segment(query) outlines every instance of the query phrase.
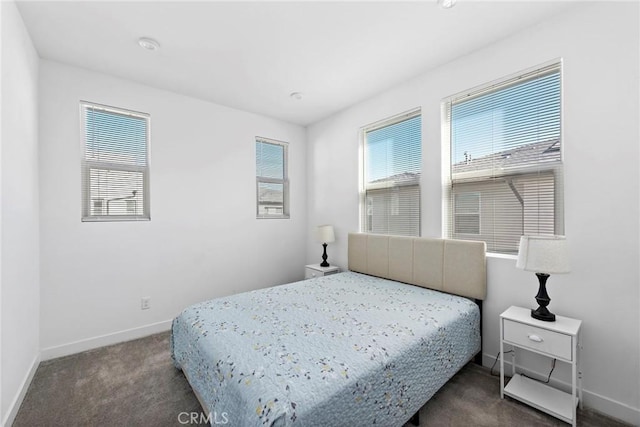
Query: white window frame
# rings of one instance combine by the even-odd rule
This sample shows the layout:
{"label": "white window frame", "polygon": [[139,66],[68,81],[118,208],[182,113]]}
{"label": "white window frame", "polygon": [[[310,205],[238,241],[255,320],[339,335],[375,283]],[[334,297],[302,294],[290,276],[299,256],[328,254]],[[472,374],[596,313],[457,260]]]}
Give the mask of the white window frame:
{"label": "white window frame", "polygon": [[[452,207],[451,154],[451,125],[450,120],[452,103],[458,100],[482,95],[507,86],[549,69],[558,69],[560,74],[560,133],[559,138],[561,147],[559,168],[555,165],[548,168],[533,167],[528,170],[522,169],[518,175],[522,176],[552,173],[554,178],[554,224],[555,234],[564,234],[564,187],[562,183],[564,179],[564,119],[563,66],[561,57],[527,69],[453,95],[443,99],[441,103],[442,155],[442,174],[443,190],[442,199],[443,203],[442,210],[442,235],[446,238],[456,238],[450,236],[455,233],[454,215],[451,211]],[[506,252],[491,251],[487,253],[509,256],[514,255]],[[480,216],[480,231],[482,235],[482,216]],[[479,211],[482,212],[482,204]],[[505,176],[509,175],[508,171]]]}
{"label": "white window frame", "polygon": [[[82,170],[81,188],[82,194],[82,222],[127,221],[150,221],[150,125],[150,114],[84,101],[80,101],[80,107],[81,160]],[[146,123],[146,166],[139,166],[109,162],[91,161],[86,159],[86,113],[88,109],[100,110],[122,115],[126,115],[144,119]],[[91,198],[90,189],[90,169],[137,172],[143,174],[143,215],[91,215],[91,204],[95,201]],[[102,212],[107,208],[103,200]]]}
{"label": "white window frame", "polygon": [[[256,169],[256,219],[290,219],[289,202],[289,187],[288,164],[288,148],[289,144],[285,142],[263,137],[256,136],[254,143],[254,148],[257,143],[263,143],[277,145],[283,147],[283,179],[278,179],[259,176]],[[277,214],[260,215],[260,208],[259,191],[261,183],[280,184],[283,186],[283,201],[282,212]],[[257,152],[254,157],[257,162]]]}
{"label": "white window frame", "polygon": [[[370,219],[373,215],[371,213],[372,209],[371,200],[367,198],[366,178],[366,137],[367,133],[379,129],[416,117],[421,117],[422,113],[421,108],[418,107],[413,109],[379,121],[370,124],[361,128],[359,134],[359,226],[359,231],[367,233],[372,232]],[[418,204],[418,233],[416,237],[420,237],[422,230],[422,213],[421,194],[422,186],[421,179],[418,183],[418,191],[419,195]],[[398,216],[400,212],[389,212]]]}

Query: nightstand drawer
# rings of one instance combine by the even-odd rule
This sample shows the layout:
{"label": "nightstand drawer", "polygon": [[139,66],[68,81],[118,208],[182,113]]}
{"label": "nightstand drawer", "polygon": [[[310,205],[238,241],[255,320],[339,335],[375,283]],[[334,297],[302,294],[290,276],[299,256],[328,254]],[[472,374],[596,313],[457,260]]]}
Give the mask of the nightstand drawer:
{"label": "nightstand drawer", "polygon": [[326,276],[328,275],[335,274],[340,272],[340,268],[336,266],[323,267],[318,264],[313,264],[305,266],[305,279],[309,279]]}
{"label": "nightstand drawer", "polygon": [[503,339],[522,347],[531,349],[545,353],[555,358],[561,358],[568,361],[572,361],[572,336],[529,325],[505,319],[503,319]]}
{"label": "nightstand drawer", "polygon": [[305,268],[305,279],[308,279],[312,278],[319,277],[323,276],[323,272],[310,268],[306,267],[308,268]]}

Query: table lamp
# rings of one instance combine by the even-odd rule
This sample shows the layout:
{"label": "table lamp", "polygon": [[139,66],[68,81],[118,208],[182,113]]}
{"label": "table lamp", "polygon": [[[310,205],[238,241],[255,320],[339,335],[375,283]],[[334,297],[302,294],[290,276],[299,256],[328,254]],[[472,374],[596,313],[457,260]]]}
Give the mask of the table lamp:
{"label": "table lamp", "polygon": [[551,313],[547,308],[550,302],[550,299],[546,289],[546,282],[550,274],[568,273],[570,270],[567,243],[564,236],[557,236],[549,235],[547,236],[522,236],[520,241],[518,258],[516,266],[527,271],[535,272],[539,282],[539,289],[535,298],[539,306],[536,310],[531,310],[531,317],[544,321],[555,321],[555,314]]}
{"label": "table lamp", "polygon": [[327,244],[335,241],[335,236],[333,226],[329,225],[319,225],[316,230],[316,240],[323,244],[324,251],[322,256],[323,262],[319,265],[322,267],[329,267],[330,265],[327,261],[327,251],[326,253]]}

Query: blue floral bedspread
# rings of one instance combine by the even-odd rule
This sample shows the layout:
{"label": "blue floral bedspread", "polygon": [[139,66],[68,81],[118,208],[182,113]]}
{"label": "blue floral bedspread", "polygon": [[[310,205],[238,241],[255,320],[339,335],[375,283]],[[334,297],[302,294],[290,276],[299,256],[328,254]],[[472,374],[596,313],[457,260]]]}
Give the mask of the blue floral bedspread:
{"label": "blue floral bedspread", "polygon": [[191,306],[174,319],[172,329],[172,355],[176,367],[183,370],[214,424],[226,422],[227,426],[401,426],[449,379],[480,350],[479,313],[477,305],[468,299],[396,282],[351,272],[346,272],[310,280],[214,299]]}

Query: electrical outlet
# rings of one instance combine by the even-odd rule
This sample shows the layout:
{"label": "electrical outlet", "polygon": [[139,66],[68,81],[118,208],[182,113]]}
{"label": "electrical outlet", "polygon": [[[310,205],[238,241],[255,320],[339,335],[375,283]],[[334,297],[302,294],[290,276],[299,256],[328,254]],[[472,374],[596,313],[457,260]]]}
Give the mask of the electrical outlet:
{"label": "electrical outlet", "polygon": [[141,302],[141,310],[150,309],[151,298],[149,297],[142,297]]}

